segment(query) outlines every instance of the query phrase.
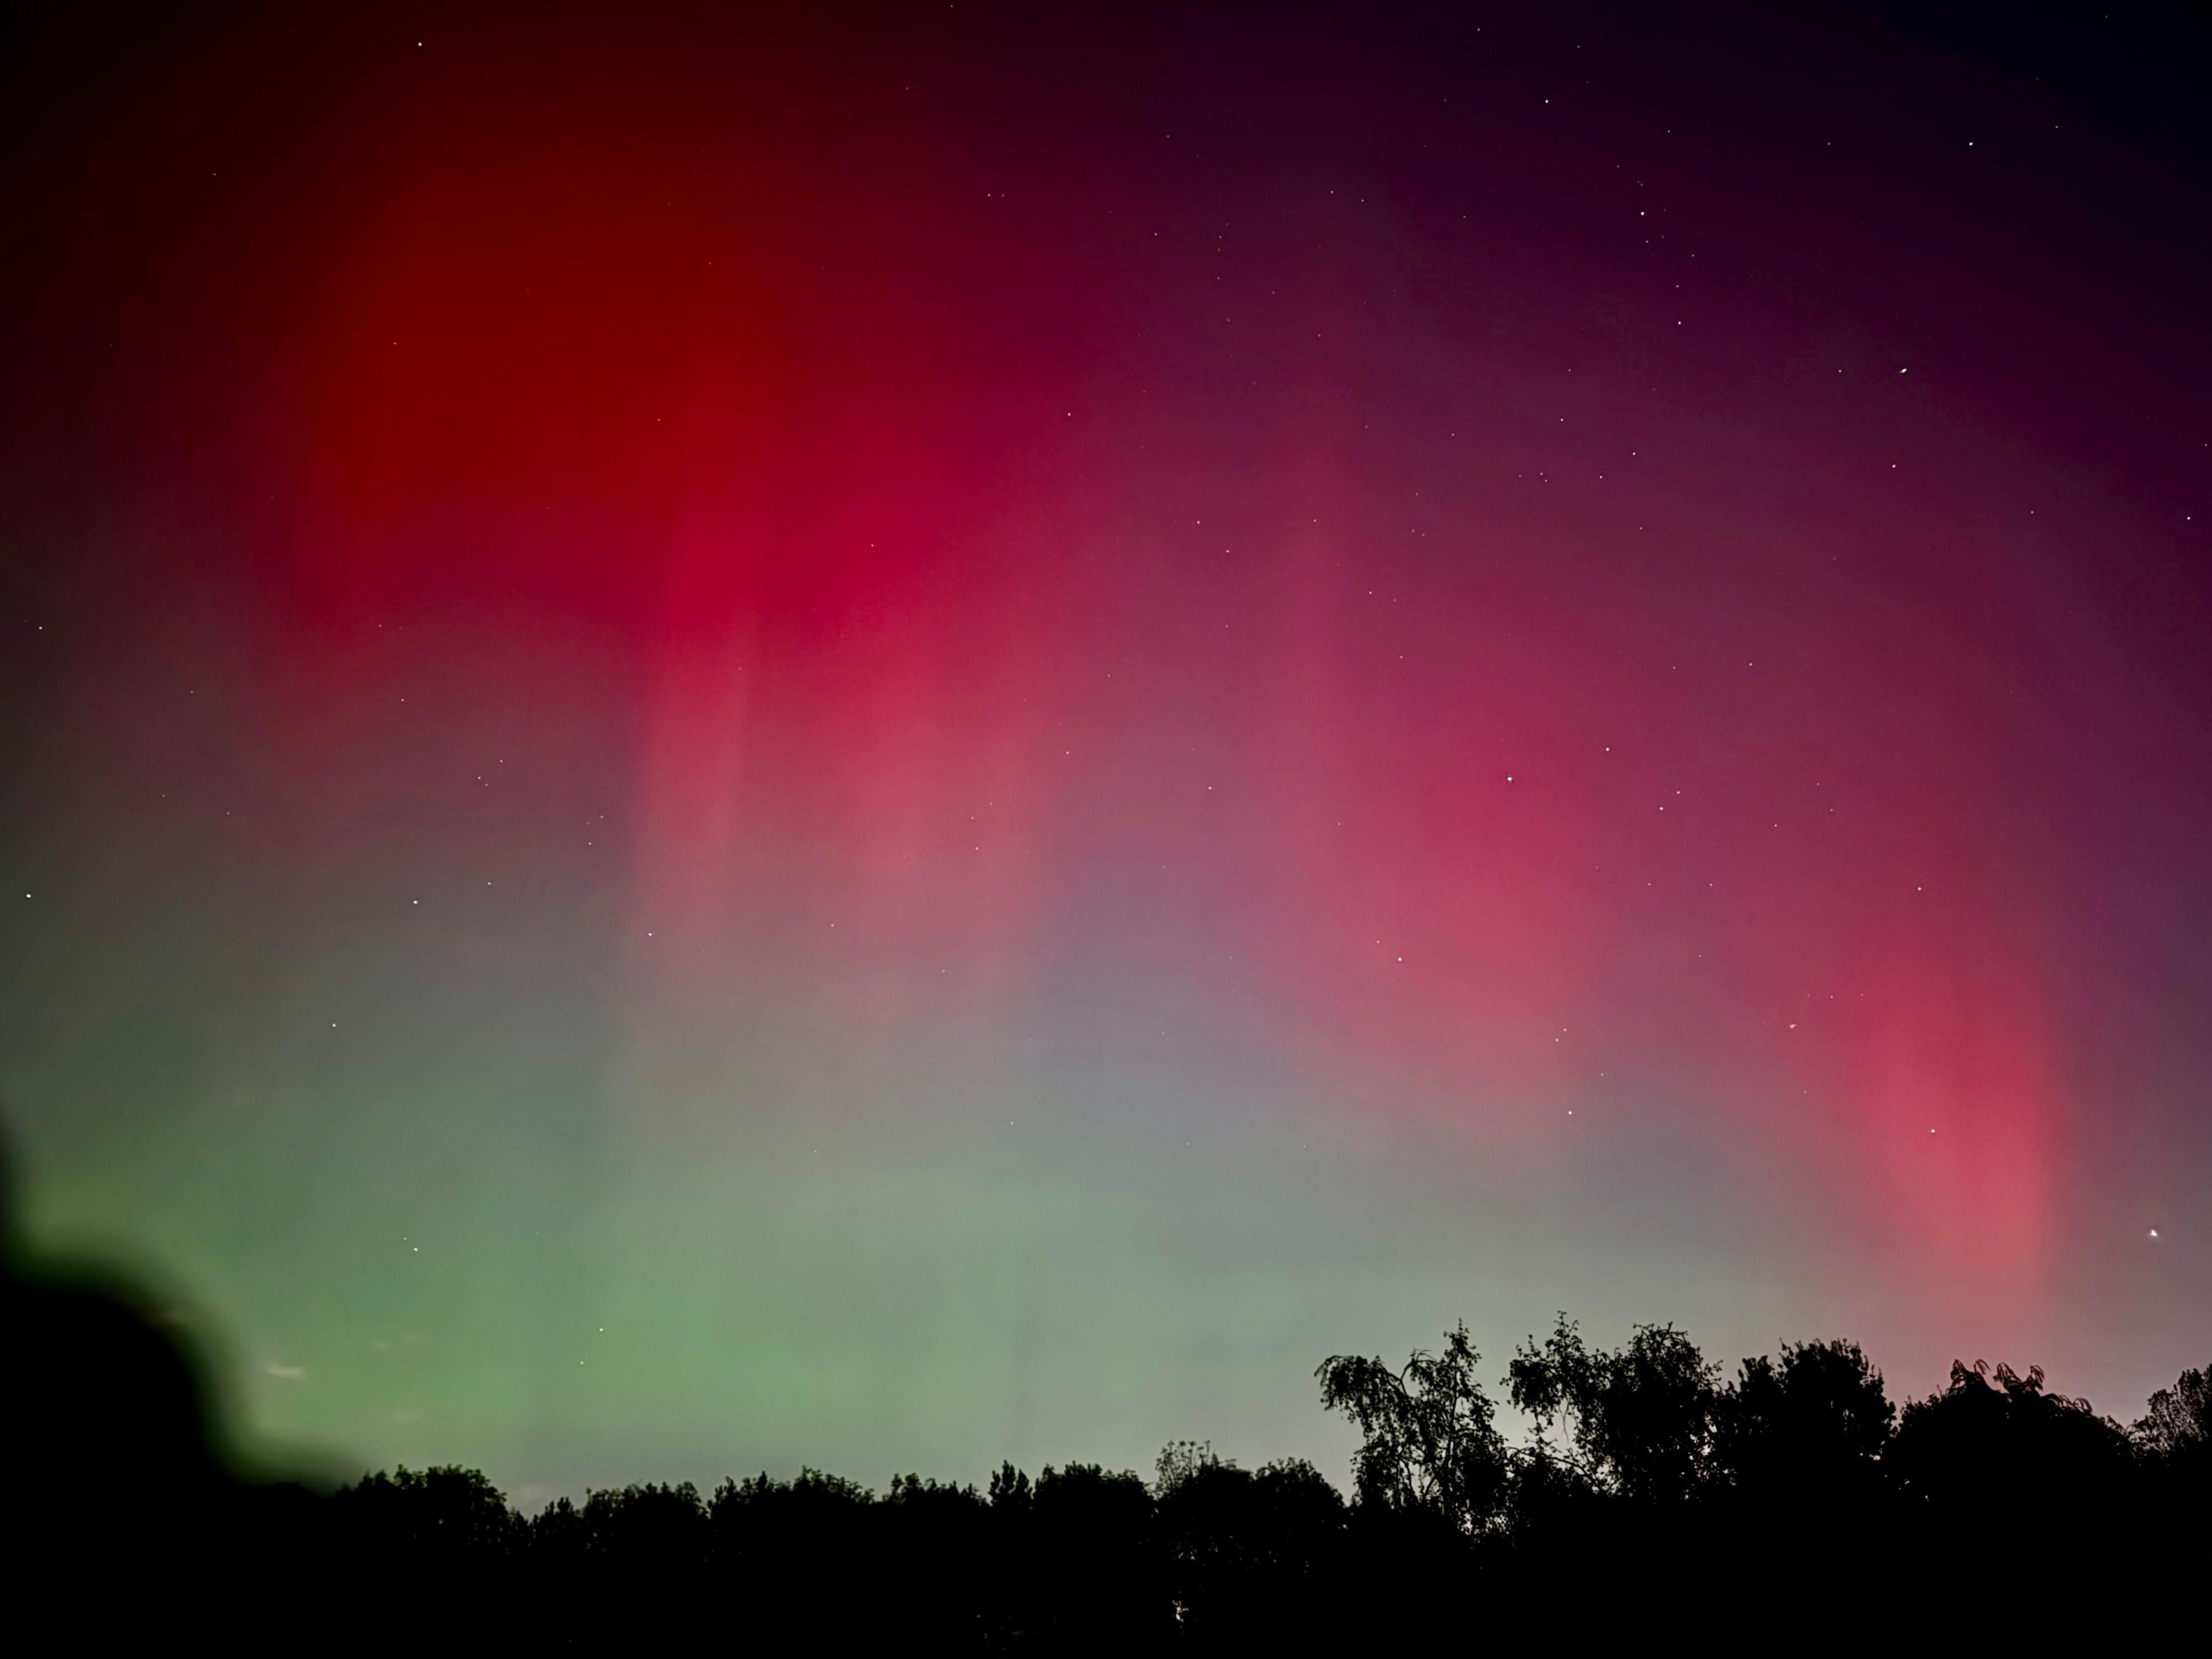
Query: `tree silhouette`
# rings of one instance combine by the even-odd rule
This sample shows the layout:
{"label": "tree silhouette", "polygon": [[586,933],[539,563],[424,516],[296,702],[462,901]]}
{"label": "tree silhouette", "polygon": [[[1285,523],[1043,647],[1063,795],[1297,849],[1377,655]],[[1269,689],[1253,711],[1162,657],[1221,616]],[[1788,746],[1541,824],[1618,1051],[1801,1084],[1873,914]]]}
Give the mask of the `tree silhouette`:
{"label": "tree silhouette", "polygon": [[1442,1352],[1413,1351],[1402,1370],[1394,1370],[1378,1358],[1332,1356],[1317,1368],[1322,1405],[1349,1416],[1364,1437],[1352,1461],[1356,1493],[1362,1505],[1430,1511],[1469,1537],[1490,1529],[1504,1510],[1510,1474],[1505,1443],[1494,1424],[1495,1408],[1474,1375],[1480,1358],[1462,1322],[1448,1334]]}
{"label": "tree silhouette", "polygon": [[1886,1395],[1882,1377],[1856,1344],[1837,1340],[1783,1345],[1778,1360],[1763,1356],[1745,1358],[1735,1382],[1715,1402],[1714,1451],[1717,1465],[1729,1480],[1771,1498],[1791,1491],[1861,1492],[1878,1478],[1879,1462],[1893,1431],[1897,1409]]}
{"label": "tree silhouette", "polygon": [[[820,1470],[724,1481],[704,1498],[692,1484],[635,1484],[559,1498],[526,1521],[482,1472],[452,1465],[368,1474],[325,1498],[238,1480],[211,1428],[212,1383],[142,1290],[32,1261],[10,1241],[0,1280],[10,1336],[11,1495],[32,1526],[15,1559],[23,1583],[75,1588],[81,1646],[115,1635],[159,1636],[165,1612],[203,1602],[223,1562],[252,1562],[269,1587],[255,1592],[322,1650],[472,1647],[854,1649],[896,1646],[981,1654],[1289,1651],[1463,1643],[1471,1608],[1496,1641],[1650,1639],[1652,1611],[1704,1592],[1736,1617],[1796,1628],[1848,1608],[1863,1635],[2027,1632],[2045,1645],[2092,1620],[2106,1646],[2128,1617],[2179,1605],[2212,1573],[2212,1366],[2183,1372],[2128,1429],[2046,1386],[2042,1370],[1954,1364],[1945,1389],[1896,1409],[1879,1372],[1856,1343],[1808,1340],[1745,1359],[1730,1382],[1673,1325],[1638,1325],[1620,1348],[1593,1346],[1568,1317],[1516,1348],[1503,1382],[1534,1432],[1508,1443],[1464,1324],[1395,1370],[1377,1358],[1332,1355],[1315,1371],[1322,1405],[1357,1426],[1351,1500],[1300,1459],[1247,1469],[1188,1439],[1163,1449],[1152,1482],[1090,1462],[993,1472],[984,1489],[897,1474],[880,1494]],[[84,1584],[131,1586],[103,1603]]]}
{"label": "tree silhouette", "polygon": [[2212,1366],[2185,1371],[2172,1387],[2156,1391],[2149,1399],[2145,1415],[2132,1426],[2132,1438],[2151,1456],[2179,1460],[2202,1456],[2212,1450]]}
{"label": "tree silhouette", "polygon": [[1162,1640],[1172,1627],[1152,1493],[1133,1473],[1109,1471],[1096,1464],[1070,1464],[1060,1469],[1047,1465],[1035,1484],[1030,1529],[1039,1607],[1033,1626],[1065,1650],[1120,1650]]}
{"label": "tree silhouette", "polygon": [[373,1473],[337,1492],[332,1501],[332,1519],[361,1547],[401,1553],[420,1561],[472,1558],[478,1560],[513,1552],[521,1541],[527,1528],[495,1486],[478,1471],[449,1465],[414,1472],[403,1466],[390,1474]]}
{"label": "tree silhouette", "polygon": [[2137,1449],[2143,1486],[2142,1529],[2148,1547],[2141,1551],[2136,1576],[2148,1582],[2203,1583],[2212,1571],[2212,1365],[2185,1371],[2172,1387],[2156,1391],[2130,1434]]}
{"label": "tree silhouette", "polygon": [[2110,1504],[2131,1464],[2130,1443],[2119,1425],[2095,1413],[2087,1401],[2047,1392],[2039,1365],[2023,1375],[2002,1364],[1992,1369],[1983,1361],[1972,1367],[1954,1362],[1946,1389],[1906,1406],[1887,1455],[1889,1467],[1907,1504],[1950,1518],[1995,1506],[2019,1517],[2055,1509],[2083,1517]]}
{"label": "tree silhouette", "polygon": [[1864,1632],[2021,1630],[2048,1637],[2094,1616],[2108,1633],[2129,1610],[2171,1598],[2212,1568],[2208,1369],[2160,1390],[2130,1431],[2009,1367],[1955,1366],[1946,1389],[1897,1412],[1867,1355],[1849,1341],[1796,1342],[1745,1360],[1727,1387],[1683,1332],[1644,1325],[1617,1349],[1594,1346],[1565,1318],[1516,1352],[1506,1382],[1535,1432],[1516,1446],[1501,1434],[1464,1327],[1398,1368],[1340,1355],[1318,1368],[1323,1401],[1361,1429],[1352,1502],[1303,1461],[1246,1469],[1192,1440],[1164,1448],[1152,1484],[1092,1463],[994,1472],[984,1491],[900,1474],[879,1494],[820,1471],[724,1482],[705,1500],[690,1486],[637,1485],[558,1499],[526,1523],[482,1474],[453,1467],[369,1475],[337,1495],[303,1533],[326,1558],[312,1607],[364,1601],[404,1583],[411,1606],[458,1643],[522,1640],[545,1646],[921,1647],[974,1653],[1290,1650],[1457,1641],[1474,1606],[1498,1641],[1638,1639],[1654,1609],[1710,1586],[1734,1617],[1789,1621],[1849,1607]]}
{"label": "tree silhouette", "polygon": [[1342,1498],[1311,1465],[1300,1459],[1269,1464],[1255,1474],[1213,1455],[1210,1445],[1174,1442],[1160,1455],[1155,1490],[1170,1599],[1184,1638],[1200,1644],[1245,1640],[1288,1641],[1300,1632],[1310,1634],[1328,1614],[1328,1573],[1341,1544],[1346,1513]]}
{"label": "tree silhouette", "polygon": [[1979,1605],[2052,1626],[2093,1616],[2107,1624],[2123,1610],[2113,1592],[2146,1544],[2136,1450],[2120,1425],[2094,1413],[2087,1401],[2048,1392],[2040,1366],[2021,1375],[2008,1365],[1954,1364],[1945,1389],[1905,1406],[1884,1461],[1898,1506],[1894,1522],[1906,1536],[1941,1540],[1941,1548],[1904,1563],[1916,1598],[1929,1603],[1951,1602],[1954,1619],[1964,1618],[1961,1588],[1970,1586]]}
{"label": "tree silhouette", "polygon": [[1710,1474],[1713,1424],[1718,1405],[1717,1368],[1707,1362],[1686,1335],[1668,1325],[1637,1327],[1626,1347],[1610,1353],[1589,1348],[1575,1324],[1562,1315],[1545,1343],[1524,1342],[1508,1367],[1510,1399],[1536,1424],[1540,1442],[1548,1447],[1555,1432],[1563,1434],[1558,1457],[1571,1471],[1598,1487],[1638,1504],[1679,1503],[1696,1496]]}

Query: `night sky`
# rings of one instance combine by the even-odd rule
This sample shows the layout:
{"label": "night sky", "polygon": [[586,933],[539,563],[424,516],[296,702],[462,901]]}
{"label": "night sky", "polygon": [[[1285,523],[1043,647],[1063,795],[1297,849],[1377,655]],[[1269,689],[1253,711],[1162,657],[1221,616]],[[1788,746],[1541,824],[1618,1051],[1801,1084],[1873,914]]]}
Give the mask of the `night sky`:
{"label": "night sky", "polygon": [[241,10],[101,25],[65,11],[9,26],[0,301],[0,1103],[33,1234],[155,1275],[232,1367],[242,1420],[340,1468],[464,1462],[529,1502],[588,1485],[823,1466],[865,1480],[1083,1458],[1139,1468],[1182,1435],[1249,1461],[1303,1453],[1341,1480],[1349,1432],[1319,1410],[1311,1371],[1334,1352],[1399,1354],[1464,1316],[1492,1365],[1563,1308],[1604,1342],[1671,1319],[1725,1361],[1814,1335],[1859,1339],[1901,1394],[1929,1390],[1954,1358],[2032,1363],[2119,1416],[2204,1354],[2212,1253],[2212,173],[2204,37],[2089,9],[2008,25],[1783,6],[1690,22],[1594,12],[1100,13],[960,5],[892,15],[405,9],[348,22]]}

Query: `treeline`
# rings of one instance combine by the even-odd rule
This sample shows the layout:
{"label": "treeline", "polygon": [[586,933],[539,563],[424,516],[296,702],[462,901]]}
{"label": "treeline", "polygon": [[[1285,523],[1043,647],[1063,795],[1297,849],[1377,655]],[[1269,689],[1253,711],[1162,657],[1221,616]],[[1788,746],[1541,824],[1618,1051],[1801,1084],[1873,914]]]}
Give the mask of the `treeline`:
{"label": "treeline", "polygon": [[[1580,1650],[1603,1643],[1785,1641],[1795,1647],[2012,1635],[2051,1646],[2057,1632],[2181,1616],[2197,1627],[2212,1568],[2212,1367],[2185,1373],[2127,1425],[2047,1389],[2041,1373],[1958,1365],[1940,1393],[1898,1404],[1856,1345],[1814,1341],[1723,1370],[1673,1327],[1643,1327],[1619,1348],[1594,1347],[1566,1321],[1486,1372],[1462,1328],[1399,1367],[1364,1356],[1332,1356],[1316,1372],[1321,1403],[1358,1429],[1348,1492],[1297,1459],[1248,1470],[1188,1441],[1167,1447],[1148,1477],[1085,1464],[997,1472],[982,1488],[902,1476],[877,1493],[829,1474],[595,1491],[524,1517],[483,1474],[456,1467],[370,1474],[330,1494],[248,1477],[220,1433],[212,1382],[162,1305],[123,1279],[55,1271],[0,1247],[10,1624],[24,1651],[133,1651],[181,1638],[349,1652],[558,1650],[843,1652],[877,1646],[973,1653],[1316,1651],[1417,1642],[1441,1651],[1511,1641]],[[1510,1403],[1524,1427],[1509,1437],[1498,1419]]]}
{"label": "treeline", "polygon": [[2089,1620],[2113,1626],[2201,1594],[2212,1568],[2212,1368],[2187,1372],[2130,1426],[2046,1389],[2041,1371],[1956,1365],[1944,1390],[1898,1407],[1863,1353],[1847,1341],[1790,1345],[1723,1375],[1679,1329],[1647,1326],[1617,1350],[1593,1347],[1567,1322],[1513,1355],[1498,1385],[1533,1430],[1509,1442],[1463,1327],[1400,1368],[1368,1357],[1332,1357],[1316,1372],[1322,1402],[1360,1430],[1349,1498],[1303,1460],[1246,1469],[1188,1441],[1165,1449],[1150,1479],[1090,1465],[999,1471],[983,1489],[902,1476],[879,1494],[827,1474],[598,1491],[523,1517],[481,1474],[454,1468],[371,1474],[313,1507],[313,1557],[358,1595],[395,1584],[439,1617],[556,1645],[656,1635],[842,1647],[896,1641],[975,1651],[1304,1650],[1382,1639],[1619,1634],[1669,1616],[1957,1620],[1962,1631]]}

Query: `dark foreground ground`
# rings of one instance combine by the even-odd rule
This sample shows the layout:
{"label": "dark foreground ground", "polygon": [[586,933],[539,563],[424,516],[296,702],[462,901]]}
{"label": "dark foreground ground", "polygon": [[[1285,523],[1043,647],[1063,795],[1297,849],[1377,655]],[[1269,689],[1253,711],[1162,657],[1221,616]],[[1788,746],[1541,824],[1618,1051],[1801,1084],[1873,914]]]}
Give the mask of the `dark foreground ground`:
{"label": "dark foreground ground", "polygon": [[1812,1342],[1742,1363],[1730,1380],[1671,1327],[1644,1327],[1620,1350],[1591,1349],[1567,1322],[1511,1359],[1504,1385],[1540,1434],[1507,1444],[1463,1330],[1398,1369],[1358,1355],[1331,1358],[1316,1372],[1322,1403],[1360,1428],[1351,1498],[1303,1461],[1243,1470],[1189,1443],[1168,1447],[1150,1478],[1084,1465],[999,1472],[981,1488],[902,1477],[878,1493],[827,1474],[597,1491],[525,1518],[483,1475],[458,1467],[369,1474],[332,1492],[242,1476],[210,1425],[206,1382],[190,1353],[129,1286],[21,1269],[4,1279],[10,1492],[15,1512],[8,1630],[32,1651],[105,1651],[210,1643],[338,1652],[692,1649],[715,1651],[1222,1652],[1721,1646],[2107,1645],[2155,1638],[2160,1651],[2196,1650],[2212,1570],[2212,1370],[2188,1372],[2128,1426],[2045,1389],[2040,1374],[1959,1365],[1945,1391],[1896,1409],[1855,1345]]}

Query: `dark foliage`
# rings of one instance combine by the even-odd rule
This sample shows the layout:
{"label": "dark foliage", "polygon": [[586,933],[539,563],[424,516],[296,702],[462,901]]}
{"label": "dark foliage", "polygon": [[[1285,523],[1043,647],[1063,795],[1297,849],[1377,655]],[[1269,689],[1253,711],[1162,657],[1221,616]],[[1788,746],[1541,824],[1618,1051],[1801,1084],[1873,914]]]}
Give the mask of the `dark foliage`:
{"label": "dark foliage", "polygon": [[481,1473],[452,1467],[368,1474],[327,1498],[243,1479],[215,1434],[204,1369],[140,1293],[9,1257],[0,1288],[14,1346],[6,1368],[18,1537],[10,1562],[44,1618],[17,1617],[46,1651],[134,1649],[189,1629],[334,1651],[660,1649],[1071,1653],[1322,1651],[1413,1641],[1649,1642],[1664,1625],[1790,1630],[1814,1647],[1869,1639],[2102,1632],[2182,1611],[2212,1568],[2212,1368],[2186,1372],[2129,1429],[2045,1387],[2041,1370],[1957,1364],[1944,1390],[1898,1409],[1855,1344],[1814,1341],[1745,1360],[1729,1380],[1674,1327],[1639,1327],[1620,1349],[1594,1348],[1568,1320],[1515,1353],[1500,1383],[1534,1431],[1509,1442],[1463,1326],[1397,1370],[1374,1358],[1333,1356],[1316,1372],[1322,1402],[1358,1428],[1352,1501],[1301,1460],[1247,1470],[1188,1441],[1163,1451],[1152,1480],[1089,1464],[994,1473],[984,1490],[901,1475],[880,1494],[817,1471],[725,1481],[705,1498],[689,1483],[593,1491],[523,1517]]}
{"label": "dark foliage", "polygon": [[1856,1344],[1844,1341],[1784,1344],[1779,1360],[1762,1356],[1745,1359],[1736,1382],[1714,1402],[1712,1449],[1717,1473],[1740,1490],[1767,1503],[1790,1503],[1793,1493],[1864,1494],[1871,1490],[1895,1424],[1896,1407],[1887,1397],[1881,1377]]}
{"label": "dark foliage", "polygon": [[1575,1480],[1638,1505],[1686,1502],[1704,1490],[1711,1475],[1714,1420],[1719,1409],[1717,1373],[1685,1335],[1668,1326],[1637,1328],[1628,1346],[1613,1354],[1589,1350],[1575,1325],[1562,1315],[1553,1334],[1540,1346],[1532,1340],[1523,1345],[1509,1366],[1510,1399],[1534,1424],[1543,1443],[1563,1428],[1565,1444],[1559,1456]]}
{"label": "dark foliage", "polygon": [[1187,1638],[1204,1646],[1226,1645],[1239,1638],[1287,1643],[1315,1627],[1326,1613],[1346,1512],[1343,1498],[1319,1472],[1304,1460],[1287,1460],[1250,1472],[1214,1456],[1209,1448],[1177,1442],[1160,1455],[1157,1480],[1158,1528],[1175,1620]]}
{"label": "dark foliage", "polygon": [[1364,1437],[1352,1463],[1356,1494],[1364,1506],[1434,1512],[1471,1537],[1490,1529],[1502,1512],[1508,1485],[1507,1449],[1494,1424],[1494,1408],[1475,1376],[1479,1358],[1462,1323],[1448,1334],[1441,1354],[1414,1351],[1402,1370],[1393,1371],[1381,1359],[1336,1355],[1322,1363],[1316,1373],[1324,1407],[1347,1415]]}
{"label": "dark foliage", "polygon": [[1662,1607],[1724,1621],[1821,1620],[1807,1640],[1863,1630],[2050,1633],[2085,1620],[2107,1631],[2154,1613],[2212,1566],[2207,1371],[2188,1372],[2129,1431],[2045,1389],[2039,1371],[1959,1365],[1944,1391],[1897,1410],[1866,1355],[1848,1341],[1798,1343],[1743,1362],[1729,1379],[1674,1328],[1640,1327],[1620,1349],[1595,1348],[1565,1319],[1513,1357],[1501,1383],[1534,1432],[1509,1443],[1463,1327],[1396,1370],[1373,1358],[1332,1357],[1317,1372],[1322,1400],[1360,1430],[1351,1502],[1303,1461],[1247,1470],[1188,1441],[1165,1449],[1152,1480],[1082,1463],[1029,1475],[1005,1465],[981,1491],[902,1475],[879,1495],[820,1472],[726,1482],[704,1501],[689,1485],[596,1492],[522,1520],[479,1475],[455,1469],[368,1476],[321,1506],[320,1536],[332,1556],[437,1605],[441,1627],[563,1647],[681,1638],[836,1650],[894,1644],[972,1652],[1308,1651],[1383,1641],[1451,1639],[1476,1613],[1499,1639],[1632,1639]]}

